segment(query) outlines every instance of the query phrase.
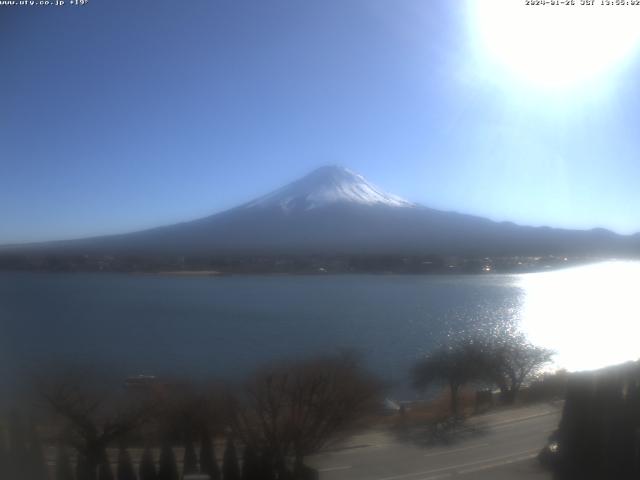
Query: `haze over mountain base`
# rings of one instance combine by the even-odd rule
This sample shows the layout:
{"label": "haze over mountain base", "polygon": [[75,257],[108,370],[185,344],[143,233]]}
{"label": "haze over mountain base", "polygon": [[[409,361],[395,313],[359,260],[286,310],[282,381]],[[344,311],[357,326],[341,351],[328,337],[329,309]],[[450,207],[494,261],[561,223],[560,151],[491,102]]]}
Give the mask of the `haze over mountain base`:
{"label": "haze over mountain base", "polygon": [[186,269],[219,269],[225,271],[314,271],[318,269],[337,271],[448,271],[451,265],[473,271],[502,265],[506,269],[527,269],[575,258],[631,257],[640,254],[640,237],[619,235],[603,229],[585,231],[521,226],[506,222],[499,223],[480,217],[431,209],[382,191],[359,175],[341,167],[323,167],[276,191],[240,206],[202,219],[133,233],[76,240],[4,247],[0,252],[0,268],[15,268],[131,270]]}

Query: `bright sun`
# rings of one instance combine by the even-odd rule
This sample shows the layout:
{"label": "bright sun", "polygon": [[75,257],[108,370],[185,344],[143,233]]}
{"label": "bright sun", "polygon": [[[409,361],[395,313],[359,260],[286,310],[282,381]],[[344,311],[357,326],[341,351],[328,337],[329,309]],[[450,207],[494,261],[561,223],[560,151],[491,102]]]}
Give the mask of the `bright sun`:
{"label": "bright sun", "polygon": [[564,88],[579,84],[612,71],[630,57],[640,43],[640,5],[611,5],[602,5],[602,0],[597,0],[591,5],[581,5],[581,0],[575,0],[576,5],[527,5],[525,0],[471,0],[472,18],[476,33],[476,41],[481,50],[501,69],[525,82],[546,88]]}

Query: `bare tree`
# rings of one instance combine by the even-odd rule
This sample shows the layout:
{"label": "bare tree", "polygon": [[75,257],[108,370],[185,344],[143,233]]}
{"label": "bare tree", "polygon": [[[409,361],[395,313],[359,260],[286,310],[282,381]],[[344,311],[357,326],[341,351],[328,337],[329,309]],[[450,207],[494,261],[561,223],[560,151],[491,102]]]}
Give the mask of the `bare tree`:
{"label": "bare tree", "polygon": [[474,382],[497,385],[505,403],[513,403],[522,385],[538,373],[542,367],[551,361],[553,354],[551,350],[536,346],[529,342],[523,334],[511,327],[502,329],[498,329],[485,334],[475,334],[447,346],[440,347],[423,359],[417,362],[413,369],[412,374],[415,387],[422,388],[435,384],[449,385],[451,399],[451,411],[454,416],[459,415],[458,398],[459,388],[466,384]]}
{"label": "bare tree", "polygon": [[286,477],[292,473],[297,477],[305,470],[304,457],[316,452],[369,411],[379,392],[379,384],[361,368],[355,356],[346,354],[325,356],[297,363],[276,366],[259,372],[248,383],[236,408],[235,425],[244,442],[261,453],[265,464],[278,473],[279,478]]}
{"label": "bare tree", "polygon": [[539,373],[544,366],[551,362],[554,352],[548,349],[534,345],[527,340],[523,334],[504,335],[489,340],[486,350],[488,356],[484,364],[490,366],[489,375],[500,389],[503,402],[510,404],[514,402],[519,391],[523,384]]}
{"label": "bare tree", "polygon": [[424,389],[432,385],[447,385],[450,391],[450,406],[452,415],[459,416],[459,391],[461,387],[468,383],[482,379],[486,371],[486,356],[483,344],[470,340],[466,340],[447,346],[442,346],[416,363],[411,371],[415,388]]}
{"label": "bare tree", "polygon": [[223,385],[214,382],[200,383],[184,380],[172,379],[163,381],[163,389],[159,404],[160,408],[157,419],[155,436],[164,440],[168,439],[175,444],[186,444],[200,439],[204,436],[221,432],[225,427],[229,425],[228,398],[227,388]]}
{"label": "bare tree", "polygon": [[75,448],[78,454],[77,480],[95,480],[98,467],[104,460],[107,447],[144,424],[152,418],[156,410],[155,405],[151,400],[135,401],[129,398],[118,398],[110,388],[101,388],[102,379],[86,372],[68,372],[60,375],[52,375],[46,380],[37,382],[39,393],[54,414],[63,422],[64,440]]}

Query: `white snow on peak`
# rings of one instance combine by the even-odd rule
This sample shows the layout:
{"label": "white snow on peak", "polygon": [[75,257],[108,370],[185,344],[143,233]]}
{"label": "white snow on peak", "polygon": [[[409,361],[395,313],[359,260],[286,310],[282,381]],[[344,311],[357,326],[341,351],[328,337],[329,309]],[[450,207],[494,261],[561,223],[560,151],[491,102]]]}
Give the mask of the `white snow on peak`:
{"label": "white snow on peak", "polygon": [[337,166],[325,166],[317,169],[306,176],[277,190],[244,205],[244,208],[279,208],[287,212],[298,210],[309,210],[337,203],[353,203],[365,205],[384,205],[392,207],[414,207],[414,204],[397,196],[386,193],[370,183],[362,176],[345,168]]}

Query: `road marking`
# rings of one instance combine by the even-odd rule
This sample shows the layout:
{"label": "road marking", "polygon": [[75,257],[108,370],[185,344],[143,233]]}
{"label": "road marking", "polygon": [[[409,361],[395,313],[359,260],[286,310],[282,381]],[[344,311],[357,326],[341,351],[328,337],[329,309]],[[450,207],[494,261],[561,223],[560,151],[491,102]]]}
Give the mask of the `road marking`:
{"label": "road marking", "polygon": [[444,473],[446,474],[442,474],[426,477],[419,480],[438,480],[451,477],[454,475],[451,473]]}
{"label": "road marking", "polygon": [[467,474],[494,468],[527,460],[531,459],[537,456],[536,452],[531,454],[527,455],[504,461],[473,468],[461,470],[460,469],[457,473],[461,475]]}
{"label": "road marking", "polygon": [[[527,409],[515,407],[507,410],[499,410],[492,413],[487,413],[475,415],[474,416],[479,419],[486,419],[496,417],[502,417],[508,419],[510,414],[514,414],[516,415],[526,413]],[[544,414],[550,412],[559,412],[563,409],[556,407],[552,406],[548,406],[544,409],[539,408],[537,409],[529,409],[530,415]],[[513,416],[510,418],[518,418],[517,416]]]}
{"label": "road marking", "polygon": [[[470,426],[477,426],[482,428],[486,428],[490,431],[495,430],[501,430],[513,425],[529,420],[537,418],[561,413],[561,410],[550,410],[522,417],[517,417],[504,420],[494,423],[482,423],[470,422]],[[352,453],[350,450],[372,448],[383,448],[399,444],[396,442],[383,442],[381,443],[369,443],[343,446],[325,450],[317,456],[324,456],[346,454]],[[498,413],[486,414],[476,417],[479,420],[483,420],[490,416],[501,416],[504,412],[496,412]]]}
{"label": "road marking", "polygon": [[510,430],[503,431],[495,436],[494,442],[500,442],[505,440],[512,439],[511,441],[524,440],[530,440],[532,437],[537,436],[547,437],[555,431],[557,427],[542,426],[541,428],[537,427],[524,430],[520,429],[509,431]]}
{"label": "road marking", "polygon": [[319,469],[317,470],[320,472],[328,472],[344,470],[350,469],[353,467],[349,465],[350,466],[342,466],[330,467]]}
{"label": "road marking", "polygon": [[541,417],[549,416],[560,412],[556,412],[550,411],[552,412],[541,413],[524,417],[517,418],[491,424],[483,425],[492,430],[499,430],[505,428],[514,424],[520,423],[525,421]]}
{"label": "road marking", "polygon": [[[380,478],[376,480],[395,480],[415,476],[431,474],[441,472],[447,470],[451,470],[455,468],[455,466],[450,466],[446,467],[437,469],[418,472],[398,475]],[[443,476],[447,476],[451,474],[447,474]],[[430,479],[433,477],[427,477]]]}
{"label": "road marking", "polygon": [[[518,415],[510,416],[504,415],[501,413],[492,414],[491,416],[499,417],[501,416],[504,418],[497,423],[509,422],[507,421],[518,420],[524,418],[528,418],[532,417],[550,415],[556,413],[561,413],[562,409],[550,409],[546,410],[543,410],[523,416],[516,416]],[[480,415],[476,417],[479,420],[487,419],[490,415]],[[519,412],[513,412],[517,414]],[[526,412],[520,412],[521,414]]]}
{"label": "road marking", "polygon": [[473,462],[469,462],[462,464],[452,466],[449,468],[455,469],[459,469],[462,467],[470,467],[476,465],[484,464],[488,462],[498,462],[503,460],[507,460],[523,456],[524,455],[530,455],[535,452],[537,453],[538,449],[534,450],[530,449],[528,450],[519,452],[486,459],[478,460]]}
{"label": "road marking", "polygon": [[484,447],[490,445],[487,443],[483,443],[479,444],[476,444],[465,447],[463,447],[456,449],[452,449],[433,453],[425,454],[424,457],[431,457],[449,454],[473,449],[478,448]]}
{"label": "road marking", "polygon": [[[478,466],[489,463],[499,466],[507,463],[496,463],[498,462],[512,460],[520,458],[525,455],[531,455],[538,451],[538,449],[534,450],[529,450],[501,456],[456,465],[452,465],[435,469],[424,471],[398,475],[381,478],[376,480],[396,480],[405,478],[451,471],[450,473],[457,472],[461,472],[461,468]],[[420,480],[431,480],[432,477],[427,477]]]}

